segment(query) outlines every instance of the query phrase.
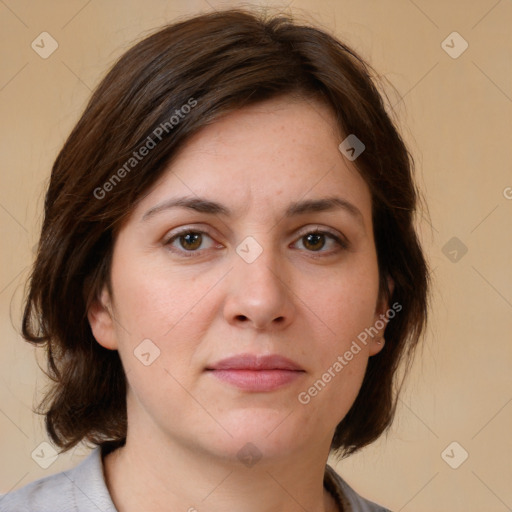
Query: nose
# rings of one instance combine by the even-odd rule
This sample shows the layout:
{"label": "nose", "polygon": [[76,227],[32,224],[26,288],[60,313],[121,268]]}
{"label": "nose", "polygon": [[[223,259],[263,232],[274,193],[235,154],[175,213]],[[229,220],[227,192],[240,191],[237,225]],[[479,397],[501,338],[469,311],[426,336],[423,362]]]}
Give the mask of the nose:
{"label": "nose", "polygon": [[234,256],[234,267],[229,274],[228,290],[224,306],[224,315],[229,324],[241,327],[251,327],[257,330],[268,330],[283,329],[292,322],[295,310],[291,285],[286,279],[286,274],[283,264],[278,262],[276,257],[272,255],[270,250],[264,250],[260,256],[252,263],[248,263],[236,254]]}

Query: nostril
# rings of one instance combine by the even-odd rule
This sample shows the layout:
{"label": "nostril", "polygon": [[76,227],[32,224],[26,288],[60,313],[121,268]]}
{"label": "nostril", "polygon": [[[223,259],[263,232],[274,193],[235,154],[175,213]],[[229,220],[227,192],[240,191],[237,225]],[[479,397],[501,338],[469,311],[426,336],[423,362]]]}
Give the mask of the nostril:
{"label": "nostril", "polygon": [[242,315],[237,315],[236,319],[242,321],[246,321],[249,319],[246,316]]}

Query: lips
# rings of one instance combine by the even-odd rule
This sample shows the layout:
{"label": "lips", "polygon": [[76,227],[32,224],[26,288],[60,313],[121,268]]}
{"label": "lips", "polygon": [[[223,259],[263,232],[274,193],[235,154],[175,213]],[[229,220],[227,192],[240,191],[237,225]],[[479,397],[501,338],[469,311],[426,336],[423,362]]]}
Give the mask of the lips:
{"label": "lips", "polygon": [[206,367],[206,371],[211,373],[215,377],[242,390],[256,392],[266,392],[276,390],[289,384],[304,374],[305,370],[300,367],[297,363],[285,357],[278,355],[265,355],[242,354],[222,360]]}
{"label": "lips", "polygon": [[242,354],[222,360],[206,368],[209,370],[280,370],[303,371],[301,367],[290,359],[277,355],[265,355]]}

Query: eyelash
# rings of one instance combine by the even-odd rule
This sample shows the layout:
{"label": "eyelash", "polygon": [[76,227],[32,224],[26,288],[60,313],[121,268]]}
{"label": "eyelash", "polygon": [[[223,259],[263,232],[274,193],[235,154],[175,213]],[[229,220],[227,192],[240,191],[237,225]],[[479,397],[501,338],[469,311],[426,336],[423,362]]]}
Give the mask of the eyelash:
{"label": "eyelash", "polygon": [[[209,249],[201,249],[191,250],[171,248],[174,241],[178,240],[182,237],[188,234],[194,234],[205,235],[213,240],[213,237],[210,236],[208,232],[198,229],[197,230],[188,228],[173,234],[173,235],[164,242],[165,247],[169,247],[172,252],[186,258],[197,256],[203,251],[208,250]],[[349,243],[344,239],[329,231],[323,230],[315,230],[313,229],[302,234],[297,240],[298,241],[311,234],[320,235],[324,235],[335,242],[338,246],[338,250],[347,250],[349,247]],[[321,250],[317,251],[305,251],[310,252],[312,257],[317,257],[323,253],[328,256],[334,253],[331,251],[325,251]]]}

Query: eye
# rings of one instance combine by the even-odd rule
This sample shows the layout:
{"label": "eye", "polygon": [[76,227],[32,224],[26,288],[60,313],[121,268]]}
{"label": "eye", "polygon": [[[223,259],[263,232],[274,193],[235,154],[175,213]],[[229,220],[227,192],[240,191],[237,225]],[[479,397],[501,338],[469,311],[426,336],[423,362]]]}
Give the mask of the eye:
{"label": "eye", "polygon": [[318,252],[322,253],[327,252],[335,252],[339,250],[348,248],[348,243],[343,240],[335,234],[325,231],[316,230],[307,233],[300,237],[296,243],[299,245],[299,249],[305,249],[309,252]]}
{"label": "eye", "polygon": [[192,230],[188,229],[175,234],[166,240],[164,245],[170,248],[172,252],[179,253],[183,255],[188,255],[185,253],[190,253],[199,252],[214,247],[214,241],[206,232],[198,230]]}

